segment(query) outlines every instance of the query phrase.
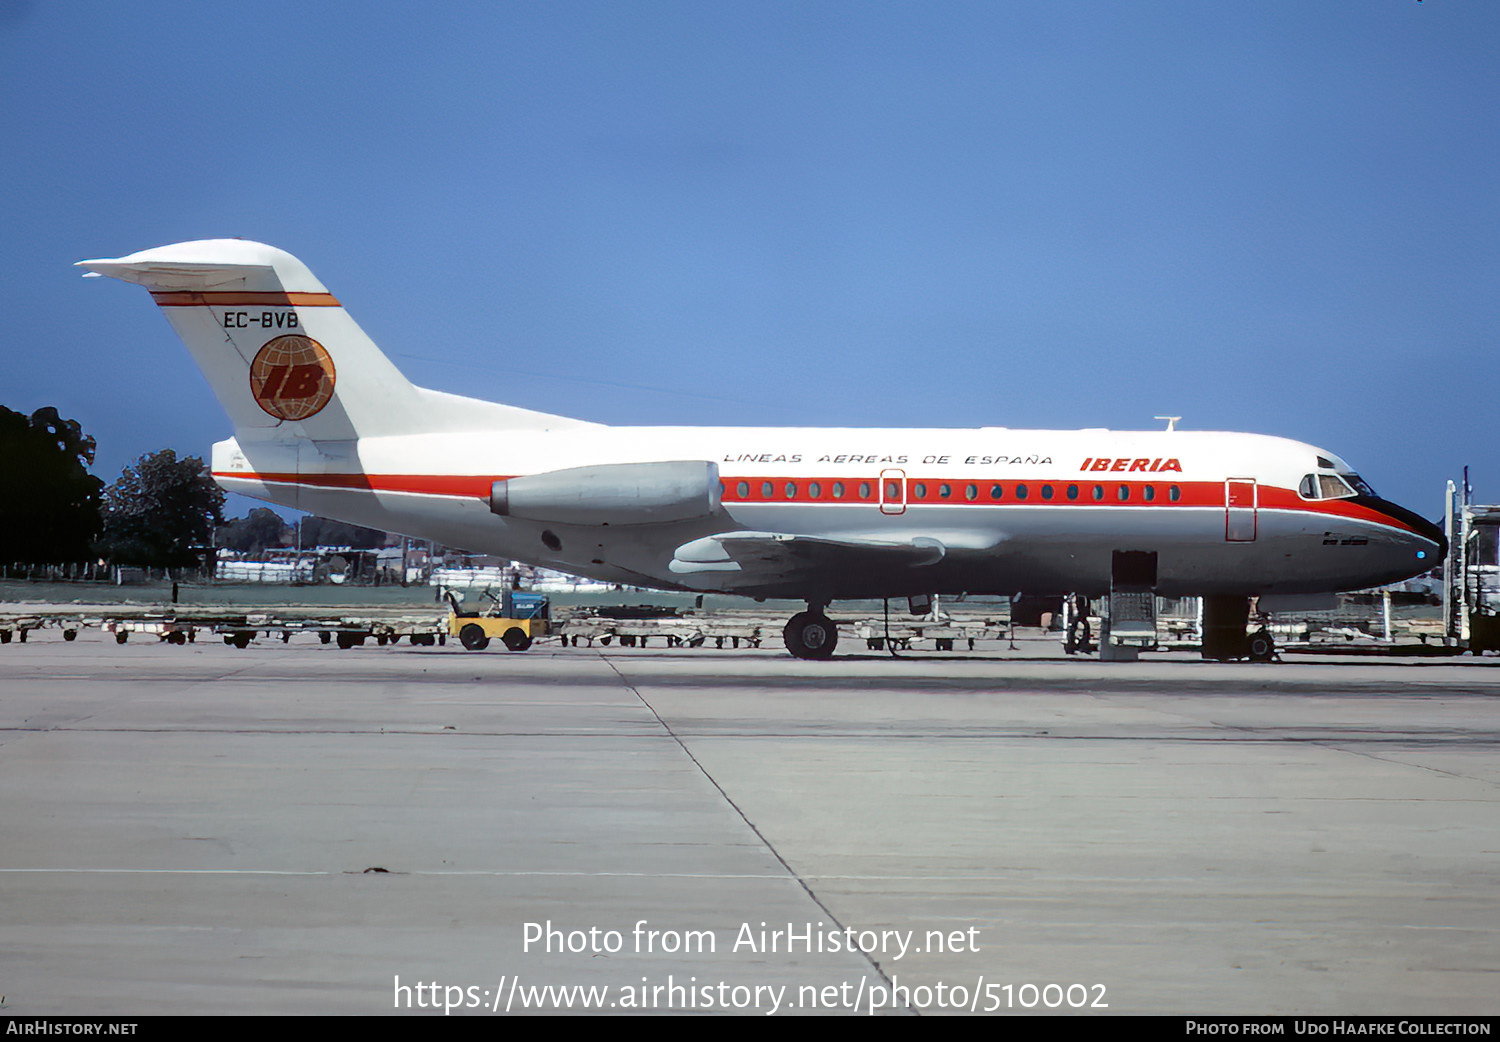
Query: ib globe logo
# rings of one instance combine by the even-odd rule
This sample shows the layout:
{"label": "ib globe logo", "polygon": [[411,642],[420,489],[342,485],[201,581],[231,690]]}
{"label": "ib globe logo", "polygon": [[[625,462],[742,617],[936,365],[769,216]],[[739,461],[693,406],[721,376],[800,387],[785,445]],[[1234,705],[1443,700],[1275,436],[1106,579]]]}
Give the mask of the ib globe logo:
{"label": "ib globe logo", "polygon": [[309,418],[323,409],[333,397],[336,379],[335,368],[327,350],[316,341],[301,335],[285,335],[269,341],[259,350],[250,368],[250,383],[252,395],[261,409],[277,419],[294,421]]}

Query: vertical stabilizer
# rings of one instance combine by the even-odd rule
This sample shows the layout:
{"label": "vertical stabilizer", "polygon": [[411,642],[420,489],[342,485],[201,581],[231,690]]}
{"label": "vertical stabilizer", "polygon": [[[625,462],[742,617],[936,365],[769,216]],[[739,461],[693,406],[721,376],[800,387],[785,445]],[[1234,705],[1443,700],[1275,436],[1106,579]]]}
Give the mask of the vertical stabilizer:
{"label": "vertical stabilizer", "polygon": [[78,262],[91,272],[146,286],[193,356],[232,421],[239,440],[299,438],[327,441],[461,429],[576,426],[579,421],[427,391],[411,384],[349,316],[341,304],[296,257],[274,247],[239,239],[214,239],[158,247],[116,259]]}

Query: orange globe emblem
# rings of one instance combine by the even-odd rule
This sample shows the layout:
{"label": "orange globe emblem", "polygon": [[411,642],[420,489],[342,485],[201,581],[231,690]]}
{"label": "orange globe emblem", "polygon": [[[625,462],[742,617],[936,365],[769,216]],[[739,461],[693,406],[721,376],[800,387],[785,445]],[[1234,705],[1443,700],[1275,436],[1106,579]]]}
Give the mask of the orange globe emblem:
{"label": "orange globe emblem", "polygon": [[250,368],[250,386],[253,397],[263,411],[280,420],[301,420],[313,416],[326,406],[334,393],[336,377],[334,365],[326,349],[316,341],[301,335],[285,335],[267,342],[258,352]]}

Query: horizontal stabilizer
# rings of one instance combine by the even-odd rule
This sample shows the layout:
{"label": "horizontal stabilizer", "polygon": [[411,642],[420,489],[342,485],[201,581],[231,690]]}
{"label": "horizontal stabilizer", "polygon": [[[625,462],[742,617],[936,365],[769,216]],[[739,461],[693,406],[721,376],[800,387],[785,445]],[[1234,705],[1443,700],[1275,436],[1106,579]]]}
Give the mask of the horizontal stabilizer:
{"label": "horizontal stabilizer", "polygon": [[76,265],[94,273],[141,285],[153,291],[200,291],[234,289],[248,291],[277,291],[301,293],[327,293],[326,289],[300,261],[285,252],[263,244],[240,239],[215,239],[181,243],[144,250],[121,258],[79,261]]}

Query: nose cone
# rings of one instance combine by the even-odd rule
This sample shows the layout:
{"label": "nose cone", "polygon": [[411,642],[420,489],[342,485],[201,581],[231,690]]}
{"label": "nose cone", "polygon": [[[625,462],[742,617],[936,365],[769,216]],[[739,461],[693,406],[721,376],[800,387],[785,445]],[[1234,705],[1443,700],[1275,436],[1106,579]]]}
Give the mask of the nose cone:
{"label": "nose cone", "polygon": [[1359,497],[1359,501],[1388,518],[1393,526],[1407,531],[1411,536],[1415,558],[1413,566],[1417,572],[1429,570],[1441,562],[1448,552],[1448,542],[1443,532],[1436,524],[1397,504],[1377,497]]}

